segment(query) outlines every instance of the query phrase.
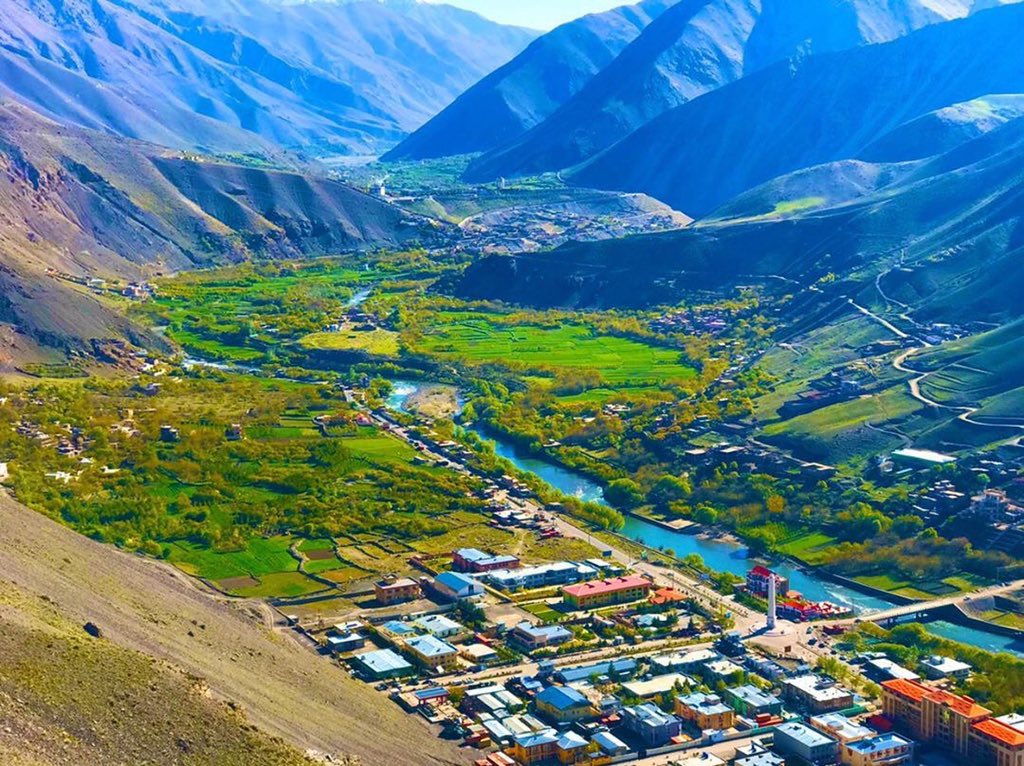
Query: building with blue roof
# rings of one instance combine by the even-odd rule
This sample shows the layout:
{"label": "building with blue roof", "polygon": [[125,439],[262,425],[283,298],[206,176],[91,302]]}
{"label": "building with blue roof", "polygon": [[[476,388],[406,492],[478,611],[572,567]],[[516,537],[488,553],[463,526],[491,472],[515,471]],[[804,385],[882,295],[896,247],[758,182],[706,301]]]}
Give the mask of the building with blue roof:
{"label": "building with blue roof", "polygon": [[574,668],[564,668],[555,672],[554,677],[563,683],[576,683],[582,681],[588,681],[593,678],[609,678],[619,680],[625,680],[634,676],[638,668],[637,660],[630,658],[609,661],[596,663]]}
{"label": "building with blue roof", "polygon": [[519,735],[514,738],[514,758],[521,764],[527,765],[543,761],[554,759],[557,753],[558,735],[553,729],[545,729],[540,731]]}
{"label": "building with blue roof", "polygon": [[623,722],[626,728],[643,742],[646,747],[658,747],[666,744],[682,733],[682,720],[675,716],[664,712],[654,704],[647,703],[623,708],[622,713]]}
{"label": "building with blue roof", "polygon": [[433,584],[436,591],[444,597],[454,600],[460,600],[483,595],[485,591],[484,586],[477,580],[467,575],[458,572],[449,571],[438,574]]}
{"label": "building with blue roof", "polygon": [[906,766],[914,762],[915,754],[915,743],[895,732],[891,732],[845,744],[843,750],[843,761],[854,766],[873,766],[880,763],[886,766]]}
{"label": "building with blue roof", "polygon": [[588,700],[578,691],[570,687],[560,686],[550,686],[540,693],[534,699],[534,703],[538,712],[547,718],[561,723],[581,720],[595,716],[595,711]]}
{"label": "building with blue roof", "polygon": [[405,648],[422,664],[430,668],[436,668],[440,667],[446,670],[452,670],[458,667],[458,650],[448,642],[430,635],[412,637],[404,642]]}
{"label": "building with blue roof", "polygon": [[589,744],[587,740],[575,732],[570,730],[562,733],[559,738],[556,747],[559,759],[563,763],[575,763],[581,754],[585,751]]}
{"label": "building with blue roof", "polygon": [[367,676],[374,680],[397,678],[415,674],[413,666],[400,655],[391,649],[382,649],[358,655],[352,659],[352,663]]}
{"label": "building with blue roof", "polygon": [[626,754],[630,752],[629,746],[620,739],[616,737],[609,732],[599,732],[592,737],[592,742],[596,744],[605,755],[612,756],[617,756]]}
{"label": "building with blue roof", "polygon": [[418,634],[420,632],[410,623],[399,620],[391,620],[384,623],[379,627],[382,631],[395,637],[402,638],[410,637]]}

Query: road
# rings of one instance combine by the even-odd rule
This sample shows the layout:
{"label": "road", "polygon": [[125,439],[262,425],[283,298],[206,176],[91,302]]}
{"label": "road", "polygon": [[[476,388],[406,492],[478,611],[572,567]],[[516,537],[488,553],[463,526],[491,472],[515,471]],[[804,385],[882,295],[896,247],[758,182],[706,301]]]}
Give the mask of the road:
{"label": "road", "polygon": [[[923,372],[910,368],[906,364],[911,357],[934,346],[923,340],[917,339],[921,345],[904,351],[893,360],[893,368],[912,377],[907,381],[910,395],[917,401],[929,407],[957,413],[957,419],[969,425],[985,428],[1011,429],[1024,431],[1024,424],[992,423],[976,420],[973,416],[982,408],[944,404],[930,398],[921,391],[921,384],[936,371]],[[897,327],[890,321],[855,302],[849,297],[848,303],[862,314],[872,319],[901,340],[914,338]],[[881,281],[891,270],[878,275],[875,281],[876,290],[888,306],[895,305],[905,310],[898,316],[916,327],[920,327],[908,314],[910,307],[888,296],[881,287]]]}
{"label": "road", "polygon": [[923,372],[910,368],[906,364],[910,357],[924,350],[928,346],[908,349],[894,359],[893,366],[897,371],[913,376],[908,381],[910,395],[916,400],[930,407],[958,413],[957,417],[960,421],[978,427],[1003,429],[1024,430],[1024,425],[1004,423],[989,423],[977,420],[972,417],[982,408],[978,407],[959,406],[946,404],[934,400],[925,395],[921,390],[921,384],[936,371]]}

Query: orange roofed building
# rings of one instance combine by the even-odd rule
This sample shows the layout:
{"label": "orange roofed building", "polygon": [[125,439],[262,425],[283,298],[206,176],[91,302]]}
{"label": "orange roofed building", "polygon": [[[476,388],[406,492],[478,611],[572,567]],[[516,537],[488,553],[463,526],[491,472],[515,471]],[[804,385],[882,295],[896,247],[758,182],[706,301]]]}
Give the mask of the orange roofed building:
{"label": "orange roofed building", "polygon": [[590,609],[599,607],[636,601],[647,597],[652,589],[652,583],[645,578],[638,576],[625,576],[611,579],[587,582],[561,588],[565,602],[576,609]]}
{"label": "orange roofed building", "polygon": [[972,725],[970,749],[977,761],[998,766],[1024,766],[1024,732],[998,719],[988,719]]}
{"label": "orange roofed building", "polygon": [[967,697],[923,685],[916,681],[897,679],[882,683],[884,714],[899,727],[917,738],[954,754],[967,761],[998,766],[1024,766],[1024,732],[1002,721],[992,718],[991,711]]}

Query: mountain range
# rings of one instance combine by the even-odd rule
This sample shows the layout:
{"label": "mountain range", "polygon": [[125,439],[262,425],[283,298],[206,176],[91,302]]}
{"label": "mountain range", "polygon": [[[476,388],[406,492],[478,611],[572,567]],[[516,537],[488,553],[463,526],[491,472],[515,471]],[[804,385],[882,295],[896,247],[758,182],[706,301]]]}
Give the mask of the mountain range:
{"label": "mountain range", "polygon": [[158,345],[119,313],[60,275],[141,279],[160,271],[174,271],[254,257],[281,257],[334,253],[357,248],[418,242],[433,235],[434,224],[321,175],[223,163],[129,139],[54,123],[18,104],[0,104],[0,319],[40,342],[58,348],[88,348],[90,339],[129,337],[147,345]]}
{"label": "mountain range", "polygon": [[635,5],[628,5],[602,13],[591,14],[563,25],[534,41],[526,50],[470,88],[445,109],[384,156],[384,160],[415,160],[488,151],[515,140],[528,130],[543,121],[580,91],[595,75],[607,66],[654,20],[678,0],[643,0]]}
{"label": "mountain range", "polygon": [[169,146],[211,153],[272,153],[282,148],[319,153],[374,154],[395,144],[469,86],[519,52],[537,35],[533,31],[503,26],[450,6],[393,1],[288,4],[249,0],[7,0],[0,25],[0,95],[19,100],[41,114],[58,121]]}
{"label": "mountain range", "polygon": [[561,170],[589,159],[670,110],[772,66],[792,59],[894,40],[924,26],[966,16],[972,9],[972,0],[702,0],[683,0],[659,16],[613,61],[547,119],[517,139],[488,152],[471,165],[466,178],[475,181]]}

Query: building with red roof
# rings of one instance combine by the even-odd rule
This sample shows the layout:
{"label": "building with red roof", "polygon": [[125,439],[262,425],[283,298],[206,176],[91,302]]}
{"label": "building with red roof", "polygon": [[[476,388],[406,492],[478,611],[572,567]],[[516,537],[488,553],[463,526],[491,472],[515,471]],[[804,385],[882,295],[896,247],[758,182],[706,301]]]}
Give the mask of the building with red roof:
{"label": "building with red roof", "polygon": [[1024,731],[1000,719],[989,719],[972,724],[969,749],[973,756],[980,762],[997,764],[1001,766],[1024,766]]}
{"label": "building with red roof", "polygon": [[[991,719],[992,712],[969,697],[957,695],[910,680],[896,679],[883,682],[883,711],[885,716],[894,722],[896,728],[908,732],[916,738],[965,758],[973,755],[979,735],[974,733],[974,725]],[[1000,766],[1007,766],[1000,761]]]}
{"label": "building with red roof", "polygon": [[566,603],[576,609],[588,609],[640,600],[647,597],[652,589],[652,583],[645,578],[638,576],[624,576],[617,578],[587,582],[562,588],[562,594]]}

